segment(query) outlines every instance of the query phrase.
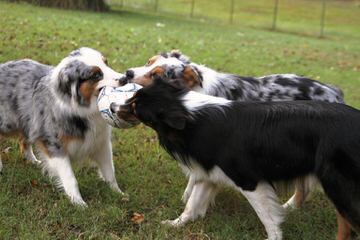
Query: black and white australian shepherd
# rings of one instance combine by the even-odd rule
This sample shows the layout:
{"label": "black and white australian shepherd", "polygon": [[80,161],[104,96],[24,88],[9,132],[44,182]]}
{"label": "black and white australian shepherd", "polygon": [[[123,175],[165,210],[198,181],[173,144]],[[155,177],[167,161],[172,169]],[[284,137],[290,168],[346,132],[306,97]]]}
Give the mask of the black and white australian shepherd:
{"label": "black and white australian shepherd", "polygon": [[282,232],[280,228],[284,215],[284,209],[279,202],[272,183],[280,181],[290,181],[310,175],[318,180],[326,193],[337,209],[341,227],[360,231],[360,111],[342,104],[319,101],[250,102],[231,101],[226,99],[202,94],[179,87],[176,83],[156,77],[152,84],[140,90],[120,108],[118,115],[125,120],[136,118],[156,131],[161,145],[179,162],[183,169],[193,176],[195,185],[184,211],[177,219],[164,222],[176,226],[181,225],[192,219],[205,214],[206,209],[221,185],[229,186],[242,193],[253,207],[264,226],[269,240],[282,239]]}
{"label": "black and white australian shepherd", "polygon": [[[154,75],[166,76],[169,79],[194,91],[231,100],[242,101],[278,101],[301,100],[315,100],[342,103],[344,103],[343,95],[341,90],[335,87],[321,83],[317,81],[292,74],[280,74],[261,77],[245,77],[232,74],[218,72],[208,67],[191,62],[189,58],[176,50],[156,55],[149,59],[145,66],[131,68],[126,71],[126,76],[123,80],[137,83],[144,86],[151,84]],[[315,185],[311,176],[300,180],[295,183],[296,189],[295,193],[283,206],[286,208],[295,208],[301,206],[308,194]],[[185,204],[190,197],[194,184],[194,179],[190,174],[188,184],[183,195],[183,200]]]}
{"label": "black and white australian shepherd", "polygon": [[[86,205],[80,193],[72,167],[72,163],[82,161],[86,159],[91,159],[97,164],[100,176],[117,192],[121,192],[116,181],[112,156],[111,129],[101,117],[96,104],[96,100],[99,88],[106,85],[118,86],[119,80],[124,75],[114,71],[108,67],[106,59],[98,51],[88,48],[81,48],[72,52],[55,67],[46,65],[30,60],[11,61],[0,65],[0,141],[7,137],[16,136],[21,137],[26,158],[33,162],[38,162],[32,150],[32,145],[35,144],[40,154],[42,164],[47,172],[58,180],[58,184],[65,192],[73,203],[85,206]],[[3,167],[0,158],[0,172]]]}

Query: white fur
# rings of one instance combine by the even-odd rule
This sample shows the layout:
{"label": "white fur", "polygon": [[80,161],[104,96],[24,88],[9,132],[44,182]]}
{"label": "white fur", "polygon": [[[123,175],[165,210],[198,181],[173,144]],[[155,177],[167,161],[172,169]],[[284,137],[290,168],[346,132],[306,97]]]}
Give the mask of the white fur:
{"label": "white fur", "polygon": [[0,172],[2,172],[3,166],[1,156],[0,157]]}
{"label": "white fur", "polygon": [[202,107],[202,106],[206,105],[225,106],[231,103],[231,101],[224,98],[216,97],[208,95],[207,95],[193,91],[190,91],[184,95],[181,100],[183,101],[185,107],[190,111],[195,111]]}
{"label": "white fur", "polygon": [[[189,166],[180,164],[185,174],[189,175],[192,183],[194,183],[191,194],[186,204],[185,210],[183,212],[176,220],[166,220],[161,223],[179,228],[189,221],[193,221],[199,217],[205,216],[208,206],[215,198],[220,186],[229,186],[242,193],[247,199],[256,212],[264,226],[268,235],[268,239],[273,240],[278,240],[282,239],[282,233],[279,225],[283,222],[284,211],[279,203],[275,191],[270,184],[263,182],[259,183],[255,191],[245,191],[240,188],[217,166],[208,172],[207,172],[199,165],[194,161],[191,160]],[[177,159],[180,155],[174,154]]]}
{"label": "white fur", "polygon": [[284,210],[279,203],[277,196],[272,186],[267,183],[263,182],[258,184],[255,191],[245,191],[239,188],[238,189],[247,199],[256,212],[260,220],[263,224],[266,230],[268,239],[271,240],[282,240],[282,232],[280,226],[283,221],[284,217]]}
{"label": "white fur", "polygon": [[187,185],[181,199],[182,199],[182,200],[185,205],[188,201],[190,197],[194,187],[195,183],[196,183],[195,178],[194,176],[190,175],[189,178]]}
{"label": "white fur", "polygon": [[64,188],[64,191],[69,197],[72,203],[82,206],[88,206],[84,201],[81,196],[75,176],[71,166],[70,159],[65,156],[63,157],[45,158],[47,170],[49,171],[50,176],[55,177],[58,181],[58,187]]}

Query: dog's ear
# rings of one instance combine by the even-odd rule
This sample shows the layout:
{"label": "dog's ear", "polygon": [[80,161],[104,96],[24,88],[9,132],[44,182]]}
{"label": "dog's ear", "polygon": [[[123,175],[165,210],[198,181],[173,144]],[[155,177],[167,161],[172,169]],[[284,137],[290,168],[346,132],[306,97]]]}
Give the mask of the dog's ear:
{"label": "dog's ear", "polygon": [[96,66],[92,66],[92,67],[84,69],[83,75],[79,81],[79,85],[78,89],[80,97],[79,95],[78,99],[80,104],[83,105],[90,105],[91,103],[91,98],[96,90],[97,84],[99,81],[103,79],[103,73],[100,68]]}
{"label": "dog's ear", "polygon": [[163,122],[165,123],[172,128],[179,130],[183,130],[185,128],[186,124],[186,115],[180,110],[176,110],[178,111],[172,111],[168,114],[164,116]]}
{"label": "dog's ear", "polygon": [[191,63],[190,62],[190,58],[187,56],[183,54],[182,53],[181,51],[177,49],[172,49],[174,50],[171,50],[169,55],[171,56],[169,57],[174,57],[178,59],[184,63],[187,64]]}
{"label": "dog's ear", "polygon": [[81,79],[84,81],[89,81],[97,82],[103,79],[103,73],[101,69],[97,66],[88,66],[84,68],[83,68],[81,72]]}
{"label": "dog's ear", "polygon": [[[103,73],[99,67],[95,66],[89,66],[82,62],[76,60],[71,62],[61,69],[59,72],[57,82],[58,80],[58,87],[57,91],[63,96],[68,99],[75,97],[80,105],[89,105],[91,97],[96,90],[96,86],[99,81],[103,79]],[[72,96],[75,92],[71,90],[75,88],[76,90],[76,96]]]}
{"label": "dog's ear", "polygon": [[169,91],[173,93],[183,92],[187,87],[184,84],[181,79],[172,79],[165,75],[154,75],[153,78],[153,85],[157,85],[156,86],[159,90],[160,88],[164,89],[168,89],[166,90]]}
{"label": "dog's ear", "polygon": [[166,70],[164,66],[158,66],[154,68],[150,71],[150,77],[154,79],[158,78],[162,78],[166,76]]}
{"label": "dog's ear", "polygon": [[200,72],[195,66],[187,65],[186,65],[183,70],[182,73],[182,78],[186,87],[187,87],[190,89],[194,88],[194,87],[198,86],[202,87],[202,76]]}

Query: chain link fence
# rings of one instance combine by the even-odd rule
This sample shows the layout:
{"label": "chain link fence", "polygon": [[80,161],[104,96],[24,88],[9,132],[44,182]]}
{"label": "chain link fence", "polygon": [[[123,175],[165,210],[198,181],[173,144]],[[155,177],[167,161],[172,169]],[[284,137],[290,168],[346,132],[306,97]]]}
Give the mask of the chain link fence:
{"label": "chain link fence", "polygon": [[360,0],[258,0],[254,1],[250,0],[223,0],[219,1],[213,0],[109,0],[107,1],[113,8],[121,8],[136,11],[142,11],[182,16],[202,21],[228,23],[282,31],[292,32],[301,34],[322,36],[334,34],[349,34],[358,26],[360,34]]}

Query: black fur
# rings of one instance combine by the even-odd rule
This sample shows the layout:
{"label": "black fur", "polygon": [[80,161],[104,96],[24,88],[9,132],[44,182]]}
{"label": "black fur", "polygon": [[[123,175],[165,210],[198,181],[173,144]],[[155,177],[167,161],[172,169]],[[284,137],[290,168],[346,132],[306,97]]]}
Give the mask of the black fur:
{"label": "black fur", "polygon": [[161,145],[172,155],[179,155],[181,162],[187,164],[190,158],[198,163],[207,171],[217,166],[243,190],[251,191],[255,190],[259,182],[264,181],[271,183],[277,181],[290,180],[310,174],[314,174],[318,178],[326,193],[338,210],[353,226],[356,230],[360,230],[360,111],[342,104],[312,101],[266,102],[231,102],[227,105],[205,105],[195,111],[188,111],[180,98],[188,92],[161,80],[156,80],[153,84],[140,90],[130,101],[135,106],[134,113],[144,123],[156,130]]}

